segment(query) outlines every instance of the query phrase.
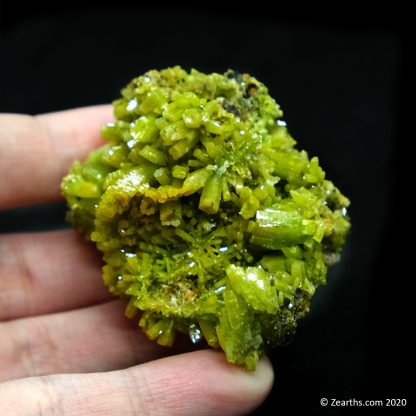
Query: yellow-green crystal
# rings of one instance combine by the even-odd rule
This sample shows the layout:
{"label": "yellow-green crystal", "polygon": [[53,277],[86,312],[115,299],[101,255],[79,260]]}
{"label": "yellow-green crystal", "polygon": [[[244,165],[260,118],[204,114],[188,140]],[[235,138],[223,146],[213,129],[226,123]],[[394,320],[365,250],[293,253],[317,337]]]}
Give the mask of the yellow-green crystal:
{"label": "yellow-green crystal", "polygon": [[308,312],[310,300],[317,286],[325,283],[327,269],[338,257],[350,225],[345,212],[349,202],[326,177],[316,158],[294,148],[296,143],[281,120],[282,112],[264,85],[248,74],[238,74],[230,70],[223,74],[204,74],[195,70],[186,73],[180,66],[159,71],[153,70],[135,79],[122,90],[122,97],[113,102],[116,121],[103,126],[102,135],[108,144],[92,152],[84,163],[75,161],[62,183],[62,191],[68,202],[68,219],[91,240],[104,255],[103,280],[113,294],[127,299],[126,316],[133,317],[141,310],[140,326],[150,338],[163,345],[173,345],[176,331],[188,334],[193,342],[203,339],[212,347],[222,347],[229,361],[253,370],[266,347],[285,343],[295,331],[297,320]]}

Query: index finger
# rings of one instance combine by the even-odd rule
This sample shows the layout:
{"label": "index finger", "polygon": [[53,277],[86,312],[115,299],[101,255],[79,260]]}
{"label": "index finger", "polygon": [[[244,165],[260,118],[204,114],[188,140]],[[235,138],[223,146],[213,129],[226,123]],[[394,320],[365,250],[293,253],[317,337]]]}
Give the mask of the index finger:
{"label": "index finger", "polygon": [[108,105],[100,105],[35,116],[12,114],[0,114],[0,209],[12,208],[25,205],[52,201],[60,199],[60,183],[63,177],[67,172],[72,161],[76,159],[81,160],[85,158],[91,149],[103,143],[100,137],[100,126],[112,120],[112,107]]}

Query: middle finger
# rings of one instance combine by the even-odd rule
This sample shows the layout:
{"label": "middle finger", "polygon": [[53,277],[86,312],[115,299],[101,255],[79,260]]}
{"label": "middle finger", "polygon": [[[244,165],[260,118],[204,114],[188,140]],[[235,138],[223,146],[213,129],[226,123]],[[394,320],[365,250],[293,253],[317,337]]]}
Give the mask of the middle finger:
{"label": "middle finger", "polygon": [[86,306],[105,301],[112,298],[102,281],[101,274],[101,263],[99,254],[91,243],[87,243],[75,230],[61,230],[59,231],[0,235],[0,320],[6,320],[67,310]]}
{"label": "middle finger", "polygon": [[172,348],[162,347],[150,341],[138,327],[134,320],[129,320],[123,316],[124,303],[120,299],[106,303],[72,311],[33,317],[0,323],[0,382],[18,378],[58,373],[70,373],[108,371],[127,367],[160,357],[173,352]]}

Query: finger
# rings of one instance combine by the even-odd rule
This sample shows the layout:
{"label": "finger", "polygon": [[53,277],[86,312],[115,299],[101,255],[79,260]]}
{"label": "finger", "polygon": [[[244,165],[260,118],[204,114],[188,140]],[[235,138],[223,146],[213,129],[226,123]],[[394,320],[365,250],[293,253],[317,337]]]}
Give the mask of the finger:
{"label": "finger", "polygon": [[68,312],[34,317],[1,323],[0,328],[0,381],[26,377],[58,373],[71,373],[105,371],[123,368],[156,358],[172,352],[170,348],[158,346],[155,342],[149,341],[145,335],[137,325],[137,321],[125,318],[123,314],[125,303],[119,300],[109,302],[91,307]]}
{"label": "finger", "polygon": [[112,110],[110,105],[102,105],[35,116],[11,114],[0,114],[0,209],[9,208],[59,199],[60,191],[60,182],[74,159],[84,159],[90,150],[102,143],[100,136],[100,128],[102,124],[112,120]]}
{"label": "finger", "polygon": [[62,230],[44,233],[0,235],[0,320],[11,319],[27,316],[71,309],[98,303],[111,298],[101,279],[101,260],[93,245],[87,242],[73,230]]}
{"label": "finger", "polygon": [[70,415],[87,416],[154,415],[186,416],[237,415],[246,414],[260,404],[265,398],[270,390],[273,380],[273,372],[269,361],[265,358],[260,361],[255,372],[249,372],[226,362],[222,352],[204,350],[162,359],[124,370],[106,373],[74,375],[58,375],[40,378],[31,378],[0,385],[0,406],[3,406],[2,415],[28,414],[33,415]]}

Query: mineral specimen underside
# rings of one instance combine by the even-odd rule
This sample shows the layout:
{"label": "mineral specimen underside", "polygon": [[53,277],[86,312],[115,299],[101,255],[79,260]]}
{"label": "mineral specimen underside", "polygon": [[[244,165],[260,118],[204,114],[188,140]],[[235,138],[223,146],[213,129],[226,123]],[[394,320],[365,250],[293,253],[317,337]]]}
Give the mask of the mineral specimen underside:
{"label": "mineral specimen underside", "polygon": [[112,293],[128,300],[126,315],[132,317],[142,310],[139,324],[149,338],[163,345],[173,345],[176,331],[189,334],[194,343],[204,338],[211,347],[222,347],[229,361],[253,370],[266,345],[279,345],[286,342],[295,329],[297,320],[308,311],[310,300],[318,285],[325,283],[327,268],[337,258],[350,225],[345,212],[349,202],[326,177],[316,157],[309,159],[306,152],[297,150],[282,118],[282,112],[263,84],[250,76],[229,71],[224,74],[204,74],[194,70],[187,72],[178,67],[158,71],[153,70],[133,80],[122,92],[122,97],[114,102],[115,121],[104,126],[101,134],[109,143],[93,151],[84,163],[74,162],[61,187],[69,205],[68,219],[95,243],[104,256],[103,278]]}

